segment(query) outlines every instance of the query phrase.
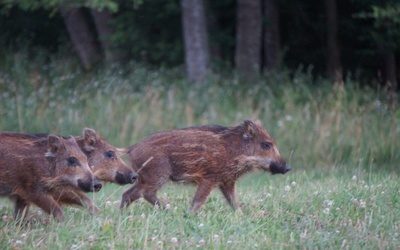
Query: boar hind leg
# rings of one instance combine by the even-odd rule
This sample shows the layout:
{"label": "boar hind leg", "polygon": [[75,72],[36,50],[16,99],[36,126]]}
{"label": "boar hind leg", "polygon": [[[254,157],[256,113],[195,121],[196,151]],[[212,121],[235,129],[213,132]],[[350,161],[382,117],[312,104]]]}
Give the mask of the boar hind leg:
{"label": "boar hind leg", "polygon": [[207,198],[215,186],[211,182],[204,180],[203,181],[199,183],[191,206],[189,211],[195,215],[205,202]]}
{"label": "boar hind leg", "polygon": [[20,198],[16,198],[15,202],[15,206],[14,215],[16,219],[16,220],[20,220],[26,217],[28,213],[30,207],[28,203],[26,203],[26,201]]}
{"label": "boar hind leg", "polygon": [[53,198],[52,196],[43,194],[39,195],[40,194],[30,197],[32,200],[32,202],[42,209],[47,213],[53,215],[53,216],[57,221],[61,221],[62,217],[63,217],[63,213],[62,209],[58,204]]}
{"label": "boar hind leg", "polygon": [[142,193],[142,190],[139,183],[133,184],[135,185],[123,193],[120,205],[120,209],[123,209],[124,207],[128,207],[131,203],[140,198]]}
{"label": "boar hind leg", "polygon": [[227,201],[230,206],[235,210],[239,209],[239,205],[237,197],[235,183],[233,182],[231,183],[225,183],[220,186],[220,189]]}

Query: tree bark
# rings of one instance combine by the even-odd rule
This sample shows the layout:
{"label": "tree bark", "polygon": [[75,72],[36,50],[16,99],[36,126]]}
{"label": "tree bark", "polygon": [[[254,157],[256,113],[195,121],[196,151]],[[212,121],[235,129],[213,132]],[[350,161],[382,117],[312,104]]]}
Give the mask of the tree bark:
{"label": "tree bark", "polygon": [[261,44],[262,22],[261,0],[238,0],[237,13],[236,45],[235,56],[235,64],[238,75],[242,81],[253,81],[259,76],[261,57]]}
{"label": "tree bark", "polygon": [[396,90],[397,85],[396,66],[395,53],[391,52],[384,54],[385,67],[384,71],[385,87],[385,88],[389,96],[389,97],[393,97]]}
{"label": "tree bark", "polygon": [[181,0],[183,33],[185,53],[185,62],[188,80],[191,82],[198,83],[204,81],[209,72],[209,68],[210,56],[208,38],[206,25],[205,10],[203,0]]}
{"label": "tree bark", "polygon": [[336,83],[341,85],[343,82],[342,71],[340,61],[340,54],[338,42],[337,14],[337,4],[336,0],[325,0],[326,25],[327,52],[327,61],[326,59],[328,77]]}
{"label": "tree bark", "polygon": [[92,65],[98,62],[101,58],[101,52],[97,42],[96,37],[87,20],[84,12],[82,8],[76,8],[68,9],[65,7],[61,7],[60,11],[67,29],[68,31],[74,47],[79,57],[82,64],[85,69],[90,69]]}
{"label": "tree bark", "polygon": [[281,47],[280,34],[279,11],[278,0],[264,0],[264,12],[266,23],[265,21],[264,36],[264,52],[265,68],[268,70],[273,70],[278,68],[280,61],[280,53]]}
{"label": "tree bark", "polygon": [[95,9],[91,9],[91,14],[93,18],[99,38],[101,46],[103,49],[105,54],[105,58],[106,62],[113,62],[117,61],[122,58],[122,54],[116,50],[112,48],[111,40],[110,39],[112,35],[115,31],[110,24],[111,20],[112,20],[112,16],[109,10],[105,8],[101,11]]}

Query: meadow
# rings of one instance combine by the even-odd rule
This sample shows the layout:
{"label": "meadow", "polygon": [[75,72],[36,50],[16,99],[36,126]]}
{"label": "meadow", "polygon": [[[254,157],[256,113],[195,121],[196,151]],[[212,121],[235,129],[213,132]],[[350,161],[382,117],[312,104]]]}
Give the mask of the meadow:
{"label": "meadow", "polygon": [[400,148],[400,112],[398,99],[388,99],[383,91],[361,86],[354,80],[346,78],[344,87],[335,86],[323,79],[316,79],[301,70],[294,72],[285,71],[263,75],[259,81],[251,84],[240,84],[234,75],[226,73],[211,76],[205,84],[193,86],[183,79],[182,69],[153,69],[133,63],[112,66],[93,72],[83,72],[72,61],[55,59],[46,62],[39,56],[32,60],[22,55],[16,55],[2,60],[0,75],[0,130],[33,133],[47,132],[65,135],[79,135],[85,127],[93,128],[118,147],[130,146],[155,131],[205,124],[237,125],[246,119],[259,119],[273,136],[282,155],[294,169],[287,175],[276,175],[260,172],[250,173],[239,181],[237,189],[242,212],[233,212],[224,200],[218,190],[214,191],[198,215],[187,214],[194,192],[194,187],[169,184],[158,195],[167,205],[166,211],[151,206],[141,199],[122,212],[118,207],[121,195],[129,186],[105,185],[99,193],[89,195],[102,211],[100,215],[91,216],[84,208],[64,207],[65,219],[59,224],[36,208],[31,209],[27,224],[21,225],[12,219],[13,205],[6,199],[0,199],[0,249],[253,249],[400,249],[400,186],[399,182]]}

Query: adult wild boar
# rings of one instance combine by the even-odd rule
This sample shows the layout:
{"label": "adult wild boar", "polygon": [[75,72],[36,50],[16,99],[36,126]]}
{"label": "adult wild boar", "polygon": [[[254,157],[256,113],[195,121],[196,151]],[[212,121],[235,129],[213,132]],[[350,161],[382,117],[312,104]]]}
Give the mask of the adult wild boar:
{"label": "adult wild boar", "polygon": [[197,213],[213,189],[219,187],[227,201],[234,210],[239,208],[235,185],[239,177],[248,172],[255,169],[265,170],[274,174],[279,173],[284,174],[291,169],[281,157],[273,139],[263,127],[260,121],[245,120],[241,125],[233,127],[211,126],[201,126],[158,132],[147,137],[142,141],[126,149],[133,167],[139,176],[136,184],[122,195],[121,208],[129,206],[134,201],[142,196],[151,204],[162,205],[156,194],[159,189],[169,180],[176,182],[191,182],[198,186],[190,209],[191,213]]}
{"label": "adult wild boar", "polygon": [[99,191],[103,185],[95,178],[90,169],[86,157],[80,149],[73,137],[64,138],[54,135],[49,135],[45,138],[32,138],[28,140],[29,135],[9,132],[2,132],[0,135],[0,196],[5,196],[11,198],[15,203],[15,217],[19,219],[27,214],[30,205],[35,204],[46,212],[54,216],[59,221],[63,216],[63,211],[52,195],[59,190],[73,188],[78,188],[84,192]]}
{"label": "adult wild boar", "polygon": [[[83,131],[81,136],[75,137],[76,141],[83,153],[87,156],[89,165],[95,177],[101,181],[115,183],[121,185],[135,182],[137,175],[132,169],[126,165],[117,152],[118,150],[93,129],[89,128],[85,128]],[[85,194],[78,190],[63,190],[59,189],[52,194],[58,203],[63,204],[83,206],[89,208],[91,213],[97,213],[99,210]],[[47,134],[38,134],[30,135],[24,134],[19,137],[24,137],[27,139],[47,137]]]}

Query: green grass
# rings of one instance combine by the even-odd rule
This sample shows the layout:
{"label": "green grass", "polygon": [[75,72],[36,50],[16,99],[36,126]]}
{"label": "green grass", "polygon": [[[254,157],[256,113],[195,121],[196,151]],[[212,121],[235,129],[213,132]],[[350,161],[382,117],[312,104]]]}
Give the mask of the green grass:
{"label": "green grass", "polygon": [[12,205],[2,207],[3,220],[0,224],[1,230],[1,248],[80,249],[133,249],[184,249],[200,247],[206,249],[275,249],[314,248],[385,249],[397,249],[400,245],[399,229],[400,225],[399,211],[400,207],[398,176],[393,175],[369,173],[362,171],[359,175],[339,176],[331,173],[329,177],[315,178],[304,171],[297,171],[286,176],[250,175],[240,181],[238,189],[242,213],[232,211],[218,192],[214,192],[198,215],[191,215],[186,212],[193,195],[193,188],[177,185],[169,185],[159,193],[161,199],[169,205],[168,211],[161,211],[152,207],[145,201],[136,202],[125,211],[119,212],[118,205],[120,194],[126,188],[109,185],[102,191],[94,196],[95,201],[100,207],[103,213],[91,217],[86,210],[69,207],[65,209],[65,221],[58,224],[52,220],[45,224],[47,217],[34,208],[30,215],[34,217],[28,225],[21,227],[4,217],[12,212]]}
{"label": "green grass", "polygon": [[265,75],[261,80],[251,84],[239,84],[236,78],[228,74],[213,75],[205,85],[191,86],[184,81],[180,70],[149,69],[133,63],[86,73],[79,70],[72,61],[52,59],[50,64],[41,57],[33,59],[18,55],[0,61],[0,130],[19,131],[33,133],[46,132],[79,135],[84,127],[92,127],[118,147],[124,147],[137,142],[149,134],[160,130],[204,124],[237,125],[245,119],[260,119],[276,140],[280,152],[295,169],[286,175],[250,174],[240,180],[238,189],[242,212],[232,212],[217,190],[212,194],[197,216],[186,214],[195,190],[192,186],[168,185],[159,192],[159,197],[171,207],[165,212],[152,207],[145,201],[134,202],[126,211],[119,211],[118,204],[122,193],[128,186],[107,185],[92,198],[103,212],[92,217],[85,209],[65,207],[65,220],[58,224],[33,207],[28,225],[20,226],[12,220],[13,205],[6,199],[0,199],[0,248],[5,249],[164,249],[299,249],[339,249],[398,249],[400,245],[400,185],[398,179],[400,160],[400,112],[398,99],[387,100],[384,94],[371,89],[358,87],[357,83],[347,79],[344,88],[334,87],[324,80],[313,80],[310,75],[299,72],[283,72]]}

